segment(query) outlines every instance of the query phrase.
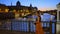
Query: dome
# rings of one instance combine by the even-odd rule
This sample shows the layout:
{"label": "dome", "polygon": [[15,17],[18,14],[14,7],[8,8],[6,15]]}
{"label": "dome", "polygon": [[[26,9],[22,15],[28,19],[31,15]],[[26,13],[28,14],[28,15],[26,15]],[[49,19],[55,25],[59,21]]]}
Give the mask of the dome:
{"label": "dome", "polygon": [[60,3],[58,4],[59,6],[60,4]]}
{"label": "dome", "polygon": [[19,1],[17,1],[16,6],[20,6],[21,5]]}

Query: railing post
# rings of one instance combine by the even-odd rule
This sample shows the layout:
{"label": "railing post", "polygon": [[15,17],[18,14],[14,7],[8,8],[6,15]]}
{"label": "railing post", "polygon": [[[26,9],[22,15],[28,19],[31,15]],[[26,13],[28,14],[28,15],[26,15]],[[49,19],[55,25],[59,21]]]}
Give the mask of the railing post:
{"label": "railing post", "polygon": [[11,23],[11,32],[12,30],[12,21]]}
{"label": "railing post", "polygon": [[50,34],[52,34],[52,21],[50,19]]}
{"label": "railing post", "polygon": [[29,29],[29,33],[30,31],[30,20],[28,25]]}
{"label": "railing post", "polygon": [[28,32],[30,33],[31,32],[30,25],[30,18],[28,18]]}

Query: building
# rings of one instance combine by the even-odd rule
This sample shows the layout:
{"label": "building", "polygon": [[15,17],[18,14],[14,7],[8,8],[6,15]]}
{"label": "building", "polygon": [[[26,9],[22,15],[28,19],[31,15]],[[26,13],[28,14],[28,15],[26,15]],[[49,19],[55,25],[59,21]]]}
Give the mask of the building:
{"label": "building", "polygon": [[60,14],[60,3],[58,4],[57,5],[57,11],[58,9],[57,14],[57,18],[58,16],[57,21],[58,21],[60,20],[59,16],[60,18],[59,12]]}
{"label": "building", "polygon": [[60,3],[58,3],[57,6],[57,11],[58,9],[57,14],[57,25],[56,29],[57,33],[56,31],[57,34],[60,33]]}
{"label": "building", "polygon": [[[16,13],[15,14],[16,19],[18,17],[25,16],[28,14],[29,14],[38,10],[37,7],[32,7],[32,4],[29,5],[31,6],[22,6],[20,2],[18,1],[17,1],[15,6],[14,7],[11,2],[11,5],[12,6],[7,6],[4,4],[0,4],[0,13],[10,13],[8,12],[12,13]],[[19,16],[17,16],[17,15],[18,15]]]}

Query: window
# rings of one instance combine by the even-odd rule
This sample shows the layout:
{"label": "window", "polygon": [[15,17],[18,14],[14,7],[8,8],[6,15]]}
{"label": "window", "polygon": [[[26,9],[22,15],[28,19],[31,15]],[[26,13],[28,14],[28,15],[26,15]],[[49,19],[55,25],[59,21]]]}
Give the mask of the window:
{"label": "window", "polygon": [[13,11],[14,12],[16,12],[15,8]]}
{"label": "window", "polygon": [[17,11],[20,12],[20,10]]}
{"label": "window", "polygon": [[0,10],[1,12],[1,8]]}
{"label": "window", "polygon": [[15,18],[18,18],[19,16],[19,14],[15,14]]}
{"label": "window", "polygon": [[21,12],[23,11],[21,10],[20,10]]}
{"label": "window", "polygon": [[33,10],[36,11],[36,9]]}
{"label": "window", "polygon": [[24,16],[24,13],[22,13],[22,16]]}
{"label": "window", "polygon": [[26,10],[26,12],[29,12],[29,10]]}
{"label": "window", "polygon": [[25,12],[25,9],[22,10]]}
{"label": "window", "polygon": [[1,8],[0,11],[1,13]]}
{"label": "window", "polygon": [[9,10],[10,9],[5,9],[5,12],[8,12]]}

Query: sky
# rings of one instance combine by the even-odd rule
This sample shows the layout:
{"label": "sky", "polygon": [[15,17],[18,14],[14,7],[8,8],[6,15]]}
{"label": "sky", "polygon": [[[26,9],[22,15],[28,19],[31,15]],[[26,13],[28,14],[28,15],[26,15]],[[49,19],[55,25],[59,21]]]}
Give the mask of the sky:
{"label": "sky", "polygon": [[[30,6],[31,3],[33,7],[37,7],[39,11],[40,10],[44,11],[47,10],[52,10],[56,9],[56,5],[60,2],[60,0],[20,0],[18,1],[20,1],[21,5],[28,6]],[[4,0],[0,0],[0,3],[8,5],[11,5],[12,2],[12,5],[16,5],[16,3],[18,0]]]}

